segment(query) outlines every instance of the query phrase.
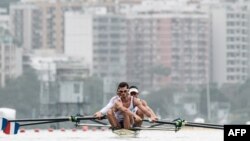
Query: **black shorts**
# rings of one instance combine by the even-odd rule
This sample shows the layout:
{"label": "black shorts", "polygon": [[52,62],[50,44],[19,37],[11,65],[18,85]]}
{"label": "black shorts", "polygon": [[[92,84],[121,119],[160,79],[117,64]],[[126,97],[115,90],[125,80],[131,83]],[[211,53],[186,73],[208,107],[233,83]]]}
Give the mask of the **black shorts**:
{"label": "black shorts", "polygon": [[123,127],[124,129],[124,121],[122,119],[119,123],[122,129]]}

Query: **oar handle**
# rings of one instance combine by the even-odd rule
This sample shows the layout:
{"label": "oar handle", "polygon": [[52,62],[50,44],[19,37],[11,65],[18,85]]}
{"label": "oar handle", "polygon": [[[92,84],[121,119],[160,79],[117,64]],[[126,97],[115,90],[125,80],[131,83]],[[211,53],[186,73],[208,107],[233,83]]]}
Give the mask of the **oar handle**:
{"label": "oar handle", "polygon": [[100,119],[98,120],[106,119],[106,116],[104,116],[100,118],[99,118],[92,116],[86,116],[82,117],[77,117],[77,120],[93,120]]}

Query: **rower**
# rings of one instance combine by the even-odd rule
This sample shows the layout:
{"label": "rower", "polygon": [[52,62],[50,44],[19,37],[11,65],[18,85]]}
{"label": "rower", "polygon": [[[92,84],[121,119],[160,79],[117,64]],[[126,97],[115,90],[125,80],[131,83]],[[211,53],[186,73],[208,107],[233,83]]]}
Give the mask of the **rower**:
{"label": "rower", "polygon": [[[131,128],[134,124],[135,123],[141,122],[141,120],[141,118],[134,118],[138,116],[138,115],[132,112],[135,107],[139,107],[137,108],[140,109],[141,112],[151,119],[152,123],[153,122],[157,120],[157,117],[149,112],[147,108],[144,106],[143,105],[139,99],[135,97],[129,95],[128,91],[128,87],[122,87],[118,89],[118,92],[120,96],[120,99],[115,102],[115,104],[111,110],[109,110],[107,115],[111,120],[109,121],[114,122],[112,124],[119,127],[127,129]],[[128,111],[126,112],[122,111],[122,110],[125,107]],[[121,126],[123,125],[124,127]]]}
{"label": "rower", "polygon": [[[121,82],[118,86],[117,91],[117,95],[111,98],[111,99],[108,104],[99,111],[93,115],[99,119],[105,115],[107,115],[107,117],[110,123],[112,128],[121,128],[123,127],[123,123],[121,126],[119,122],[116,118],[112,118],[116,116],[115,115],[112,109],[112,106],[114,109],[114,107],[118,108],[121,112],[121,114],[129,115],[134,117],[136,121],[141,121],[141,118],[135,114],[134,114],[125,107],[122,104],[120,97],[121,94],[124,93],[128,94],[128,89],[129,85],[125,82]],[[117,105],[119,106],[114,106]]]}
{"label": "rower", "polygon": [[[129,91],[129,93],[130,95],[139,99],[144,107],[148,108],[147,109],[150,113],[152,115],[156,117],[157,117],[155,113],[153,111],[148,105],[146,101],[138,98],[139,95],[139,91],[137,87],[135,86],[130,86]],[[141,119],[144,119],[144,115],[142,111],[136,106],[133,110],[132,112],[138,115],[138,117],[139,115]],[[137,121],[139,122],[135,122],[135,126],[140,127],[142,125],[142,121]]]}

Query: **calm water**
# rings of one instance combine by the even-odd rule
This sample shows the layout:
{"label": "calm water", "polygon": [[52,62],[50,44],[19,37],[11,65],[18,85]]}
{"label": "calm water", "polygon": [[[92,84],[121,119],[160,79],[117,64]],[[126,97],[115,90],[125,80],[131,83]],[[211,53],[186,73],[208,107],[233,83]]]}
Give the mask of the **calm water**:
{"label": "calm water", "polygon": [[107,130],[103,131],[99,130],[95,131],[90,130],[88,131],[83,131],[79,129],[75,132],[69,129],[63,132],[59,130],[55,130],[52,132],[48,132],[48,130],[40,130],[40,132],[34,132],[34,130],[27,130],[23,133],[19,133],[16,135],[5,135],[5,134],[1,132],[0,135],[0,141],[118,141],[116,140],[123,141],[127,140],[134,141],[223,141],[223,130],[203,129],[196,128],[192,128],[190,129],[183,129],[176,133],[172,131],[141,131],[138,137],[134,138],[123,138],[116,135],[111,132],[112,131]]}

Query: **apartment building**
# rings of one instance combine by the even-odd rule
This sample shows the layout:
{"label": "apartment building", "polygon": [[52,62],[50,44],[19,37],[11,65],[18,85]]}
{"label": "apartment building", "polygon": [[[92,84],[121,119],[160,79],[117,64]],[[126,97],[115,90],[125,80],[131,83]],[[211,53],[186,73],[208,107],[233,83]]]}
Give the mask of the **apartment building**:
{"label": "apartment building", "polygon": [[13,35],[17,37],[18,42],[22,45],[26,52],[32,52],[32,50],[49,50],[56,53],[64,53],[64,46],[65,48],[64,42],[65,12],[72,11],[70,12],[79,11],[83,11],[94,6],[103,6],[107,7],[108,11],[115,11],[114,5],[115,5],[113,1],[106,0],[102,1],[82,0],[24,0],[20,2],[15,4],[10,5],[11,27],[11,31]]}
{"label": "apartment building", "polygon": [[220,85],[227,83],[232,84],[239,83],[243,83],[249,76],[249,35],[250,37],[249,30],[249,6],[250,6],[249,2],[239,1],[234,2],[227,2],[216,5],[211,8],[212,36],[212,50],[213,56],[212,75],[213,73],[212,81]]}
{"label": "apartment building", "polygon": [[171,34],[171,43],[172,47],[171,54],[171,60],[172,64],[171,69],[171,82],[183,85],[199,86],[203,84],[207,84],[209,82],[210,72],[210,29],[211,31],[210,25],[210,21],[209,16],[207,12],[198,12],[194,11],[194,12],[183,11],[182,13],[179,13],[179,16],[175,15],[171,20],[172,33]]}
{"label": "apartment building", "polygon": [[14,79],[21,75],[22,73],[22,49],[17,47],[13,42],[13,41],[12,37],[8,34],[8,30],[6,30],[1,27],[0,28],[0,87],[5,87],[9,80]]}
{"label": "apartment building", "polygon": [[118,83],[122,81],[126,81],[126,65],[127,61],[126,56],[127,39],[126,36],[127,32],[126,27],[126,20],[124,16],[120,15],[106,14],[108,15],[96,15],[93,18],[93,38],[94,36],[93,45],[93,74],[99,77],[104,78],[104,87],[105,93],[112,95],[114,94],[114,87],[116,87]]}
{"label": "apartment building", "polygon": [[138,86],[143,89],[151,88],[158,85],[163,79],[168,77],[165,75],[160,75],[161,72],[156,73],[156,70],[160,70],[162,68],[166,69],[170,67],[170,56],[169,52],[171,47],[170,42],[169,35],[171,35],[170,22],[171,22],[168,18],[164,18],[156,15],[140,15],[136,16],[128,16],[127,21],[127,63],[127,79],[132,83]]}
{"label": "apartment building", "polygon": [[[198,9],[197,8],[174,3],[175,2],[168,4],[165,2],[158,3],[159,8],[153,7],[158,4],[147,0],[144,4],[135,6],[133,14],[130,13],[128,25],[128,59],[127,74],[128,80],[132,80],[135,84],[141,84],[142,89],[152,88],[156,88],[159,86],[164,86],[168,84],[175,84],[184,87],[189,85],[196,87],[208,83],[210,75],[210,35],[211,33],[209,13]],[[170,5],[176,6],[171,8]]]}
{"label": "apartment building", "polygon": [[33,14],[37,13],[38,10],[36,6],[29,4],[16,4],[10,6],[10,30],[11,34],[15,37],[15,41],[19,46],[23,48],[24,52],[28,52],[32,50],[34,48],[41,48],[42,44],[41,40],[42,36],[38,31],[40,29],[36,29],[36,27],[40,27],[41,21],[37,20],[41,18],[41,16],[33,16]]}
{"label": "apartment building", "polygon": [[[83,13],[70,12],[66,13],[65,40],[65,52],[68,56],[72,55],[84,58],[92,67],[91,74],[104,79],[104,87],[105,93],[112,95],[114,91],[114,87],[121,81],[126,81],[126,46],[127,48],[126,40],[126,36],[127,32],[125,16],[114,14],[109,13],[105,7],[100,7],[94,10],[95,12],[90,11]],[[72,28],[79,27],[77,30]]]}
{"label": "apartment building", "polygon": [[10,6],[11,26],[11,31],[12,35],[16,37],[19,44],[23,47],[26,52],[32,52],[32,50],[51,50],[51,52],[59,53],[63,53],[64,49],[64,11],[77,11],[82,9],[82,2],[70,2],[66,3],[59,1],[29,1],[27,2],[13,4]]}

